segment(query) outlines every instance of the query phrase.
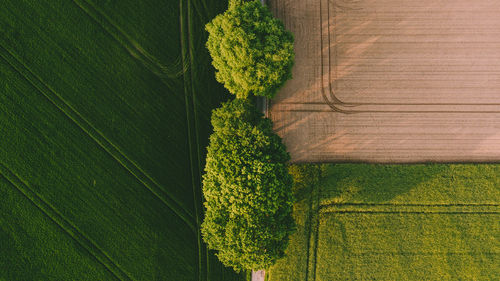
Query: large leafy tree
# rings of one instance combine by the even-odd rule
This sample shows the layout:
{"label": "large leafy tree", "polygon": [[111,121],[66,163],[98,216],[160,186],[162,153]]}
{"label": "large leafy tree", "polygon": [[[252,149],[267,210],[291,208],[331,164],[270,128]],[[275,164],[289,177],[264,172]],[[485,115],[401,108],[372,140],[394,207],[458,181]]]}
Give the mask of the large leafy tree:
{"label": "large leafy tree", "polygon": [[272,122],[263,116],[248,100],[236,99],[226,103],[220,108],[213,111],[212,120],[214,131],[210,138],[203,182],[203,191],[205,199],[205,217],[202,227],[203,238],[210,248],[216,250],[219,258],[226,266],[230,266],[238,271],[242,269],[262,269],[267,268],[284,255],[289,236],[293,231],[295,226],[292,216],[292,178],[288,172],[286,164],[290,157],[279,137],[272,130]]}
{"label": "large leafy tree", "polygon": [[293,40],[293,35],[285,29],[281,21],[273,17],[268,8],[264,6],[257,0],[249,2],[238,0],[232,0],[227,11],[213,19],[206,27],[209,34],[207,46],[213,60],[212,64],[216,69],[216,79],[221,83],[232,93],[241,98],[245,98],[250,94],[272,98],[280,87],[291,77],[291,70],[294,61]]}

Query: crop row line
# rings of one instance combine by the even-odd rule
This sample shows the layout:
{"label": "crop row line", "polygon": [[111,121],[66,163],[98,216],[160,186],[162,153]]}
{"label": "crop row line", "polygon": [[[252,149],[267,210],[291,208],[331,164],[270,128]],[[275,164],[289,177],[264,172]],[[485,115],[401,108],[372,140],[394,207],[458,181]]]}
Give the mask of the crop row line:
{"label": "crop row line", "polygon": [[340,213],[449,213],[486,213],[491,214],[500,213],[500,205],[495,203],[474,203],[470,204],[462,203],[436,204],[424,204],[410,203],[406,204],[392,203],[342,203],[338,204],[331,204],[320,206],[320,212],[325,213],[331,213],[335,212]]}
{"label": "crop row line", "polygon": [[358,202],[360,203],[355,202],[349,203],[351,202],[342,202],[340,203],[334,203],[322,204],[319,208],[325,208],[339,206],[394,206],[399,207],[403,206],[414,207],[465,207],[469,206],[474,207],[478,206],[479,207],[496,207],[500,206],[500,204],[496,203],[441,203],[443,204],[437,203],[432,203],[428,204],[424,203],[366,203]]}
{"label": "crop row line", "polygon": [[133,280],[118,264],[114,262],[108,254],[96,245],[91,239],[87,237],[74,225],[68,220],[56,209],[48,203],[38,194],[29,188],[29,187],[22,179],[1,163],[0,164],[0,174],[15,188],[19,191],[33,204],[52,221],[56,224],[74,240],[79,244],[87,251],[112,274],[119,280]]}
{"label": "crop row line", "polygon": [[329,209],[327,210],[323,210],[319,212],[320,214],[341,213],[352,213],[356,214],[356,213],[360,214],[364,213],[373,214],[477,214],[492,215],[496,215],[500,214],[500,211],[428,211],[424,210],[420,211],[408,211],[404,210],[396,211],[390,211],[368,210],[333,210]]}
{"label": "crop row line", "polygon": [[[309,224],[310,224],[308,233],[309,237],[308,247],[307,254],[308,254],[307,263],[306,280],[310,280],[315,281],[317,273],[318,246],[319,242],[320,220],[320,211],[321,187],[310,183],[311,192],[310,197]],[[320,179],[322,177],[321,172],[318,171]],[[312,252],[308,249],[312,247]],[[309,270],[309,263],[311,268]],[[312,254],[311,258],[308,257]]]}
{"label": "crop row line", "polygon": [[466,252],[441,252],[443,251],[437,252],[395,252],[385,251],[373,252],[369,251],[367,252],[349,253],[350,256],[354,256],[375,255],[404,255],[408,256],[429,255],[482,255],[500,255],[500,252],[477,252],[472,251]]}
{"label": "crop row line", "polygon": [[314,198],[313,194],[314,186],[309,184],[308,188],[310,189],[309,194],[308,203],[308,207],[306,220],[304,226],[307,230],[306,254],[306,264],[305,277],[305,281],[308,281],[309,272],[310,254],[311,240],[313,232],[312,230],[312,226],[313,216],[314,216],[318,214],[313,214],[313,202],[315,198]]}
{"label": "crop row line", "polygon": [[46,84],[24,64],[9,51],[5,47],[0,44],[0,56],[55,106],[68,118],[72,121],[85,133],[90,137],[103,149],[117,161],[122,166],[128,171],[151,192],[167,206],[173,211],[194,231],[193,218],[178,202],[167,193],[162,191],[159,184],[142,170],[137,164],[132,161],[117,147],[104,136],[100,131],[95,128],[79,113],[63,99],[51,88]]}

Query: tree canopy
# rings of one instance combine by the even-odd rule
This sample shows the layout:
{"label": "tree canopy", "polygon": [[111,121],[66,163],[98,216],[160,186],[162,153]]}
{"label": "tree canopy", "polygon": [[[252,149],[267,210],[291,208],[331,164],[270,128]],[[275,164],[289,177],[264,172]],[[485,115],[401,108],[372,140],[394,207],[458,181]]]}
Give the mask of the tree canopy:
{"label": "tree canopy", "polygon": [[242,269],[264,269],[275,263],[276,260],[284,256],[284,252],[288,244],[288,238],[296,226],[291,215],[293,202],[292,187],[293,180],[287,170],[286,163],[290,158],[279,136],[272,131],[272,122],[263,116],[248,100],[235,99],[226,103],[220,108],[214,110],[212,116],[213,133],[210,138],[203,182],[205,217],[202,227],[203,238],[210,248],[218,251],[218,256],[222,263],[238,271]]}
{"label": "tree canopy", "polygon": [[232,93],[241,98],[245,98],[250,94],[272,98],[280,87],[291,77],[291,69],[294,63],[293,36],[290,32],[286,30],[282,22],[272,16],[271,12],[257,0],[249,2],[244,2],[240,0],[233,0],[225,13],[219,15],[206,25],[206,29],[209,33],[207,47],[213,59],[212,63],[216,70],[216,79],[221,83]]}

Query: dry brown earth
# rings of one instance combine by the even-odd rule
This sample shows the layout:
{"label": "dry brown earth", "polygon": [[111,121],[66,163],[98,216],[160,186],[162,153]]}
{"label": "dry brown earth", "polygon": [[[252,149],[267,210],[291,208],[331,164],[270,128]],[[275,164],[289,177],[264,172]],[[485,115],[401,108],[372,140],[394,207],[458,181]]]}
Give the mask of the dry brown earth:
{"label": "dry brown earth", "polygon": [[295,34],[296,63],[293,72],[294,78],[288,82],[272,102],[269,112],[276,130],[284,139],[294,162],[323,162],[358,161],[394,163],[421,162],[487,162],[500,160],[500,0],[479,0],[475,1],[455,0],[361,0],[357,1],[315,0],[270,0],[268,4],[275,15],[284,21],[287,28]]}

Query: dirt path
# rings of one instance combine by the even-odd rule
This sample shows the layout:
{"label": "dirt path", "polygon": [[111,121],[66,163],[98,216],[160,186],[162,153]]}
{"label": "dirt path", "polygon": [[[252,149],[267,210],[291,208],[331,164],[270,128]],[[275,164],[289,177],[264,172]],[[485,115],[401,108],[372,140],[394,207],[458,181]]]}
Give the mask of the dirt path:
{"label": "dirt path", "polygon": [[260,270],[258,271],[252,271],[252,281],[264,281],[265,279],[265,272],[264,270]]}
{"label": "dirt path", "polygon": [[464,0],[424,1],[400,0],[304,0],[269,0],[268,4],[275,15],[283,20],[285,24],[295,35],[296,62],[292,80],[280,91],[270,107],[270,114],[276,130],[284,139],[294,162],[344,161],[393,162],[476,162],[500,160],[500,32],[499,1],[482,0],[472,3]]}

